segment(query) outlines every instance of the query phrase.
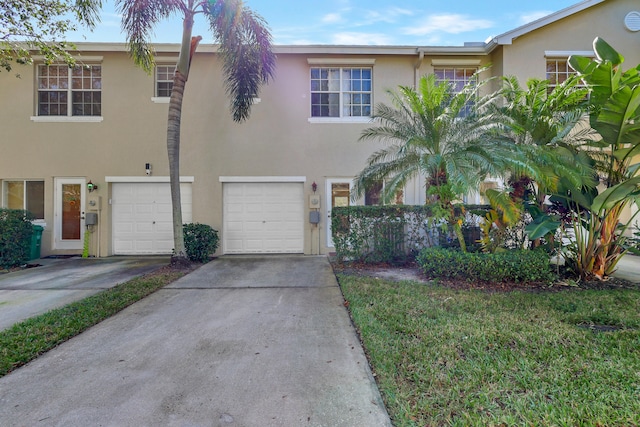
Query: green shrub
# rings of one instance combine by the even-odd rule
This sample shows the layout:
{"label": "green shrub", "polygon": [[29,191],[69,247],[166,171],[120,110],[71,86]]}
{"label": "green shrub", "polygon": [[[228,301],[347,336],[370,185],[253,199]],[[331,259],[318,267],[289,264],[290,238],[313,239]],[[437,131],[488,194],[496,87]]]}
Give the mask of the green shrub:
{"label": "green shrub", "polygon": [[447,278],[494,283],[506,282],[529,283],[550,283],[555,279],[549,260],[549,255],[543,251],[517,250],[504,251],[493,253],[465,253],[455,250],[438,247],[425,248],[417,257],[417,262],[426,276],[437,278]]}
{"label": "green shrub", "polygon": [[33,217],[27,210],[0,209],[0,268],[9,268],[24,264],[29,260],[30,254],[31,239],[33,234],[33,226],[31,221]]}
{"label": "green shrub", "polygon": [[[348,260],[375,263],[383,262],[395,264],[414,258],[420,249],[438,244],[438,239],[443,233],[442,221],[434,218],[432,206],[395,205],[385,206],[360,206],[338,207],[333,208],[331,217],[332,237],[338,261]],[[489,208],[484,206],[467,206],[466,209],[476,209],[480,212]],[[476,244],[474,241],[467,244]]]}
{"label": "green shrub", "polygon": [[185,249],[189,260],[202,263],[208,261],[210,255],[214,253],[218,247],[219,239],[217,230],[214,229],[209,225],[197,223],[183,224]]}

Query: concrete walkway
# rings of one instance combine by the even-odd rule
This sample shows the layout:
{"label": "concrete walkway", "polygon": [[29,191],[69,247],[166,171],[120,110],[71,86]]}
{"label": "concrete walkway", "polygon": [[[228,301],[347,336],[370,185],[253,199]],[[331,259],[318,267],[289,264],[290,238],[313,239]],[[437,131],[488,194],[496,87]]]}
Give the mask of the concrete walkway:
{"label": "concrete walkway", "polygon": [[338,286],[326,257],[273,256],[269,257],[222,257],[204,266],[46,354],[24,367],[0,379],[0,421],[4,426],[391,426],[390,422],[347,312]]}
{"label": "concrete walkway", "polygon": [[33,261],[39,267],[8,273],[0,273],[0,330],[7,328],[18,322],[92,295],[168,264],[170,258],[166,256],[150,256],[138,257],[116,256],[105,258],[80,258],[60,259],[46,258]]}
{"label": "concrete walkway", "polygon": [[612,276],[627,280],[634,283],[640,283],[640,257],[632,255],[626,255],[621,258],[617,265],[617,269]]}

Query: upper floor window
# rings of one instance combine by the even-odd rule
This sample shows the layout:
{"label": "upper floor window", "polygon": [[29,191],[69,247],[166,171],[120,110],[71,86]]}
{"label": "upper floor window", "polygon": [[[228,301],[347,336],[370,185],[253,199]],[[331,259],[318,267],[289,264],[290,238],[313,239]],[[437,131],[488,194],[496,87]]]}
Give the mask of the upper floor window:
{"label": "upper floor window", "polygon": [[337,67],[313,67],[311,71],[311,117],[341,118],[358,117],[370,117],[372,102],[372,68],[368,67],[347,68]]}
{"label": "upper floor window", "polygon": [[546,64],[546,78],[549,82],[548,90],[550,92],[557,86],[561,84],[565,81],[571,76],[576,75],[576,71],[572,69],[565,57],[561,59],[547,59]]}
{"label": "upper floor window", "polygon": [[64,116],[68,117],[81,116],[101,116],[101,94],[102,86],[100,65],[77,66],[70,68],[66,65],[38,65],[37,70],[38,93],[37,100],[37,116]]}
{"label": "upper floor window", "polygon": [[3,206],[9,209],[23,209],[29,211],[37,219],[44,219],[44,181],[28,181],[21,180],[17,181],[4,181],[2,186],[3,192]]}
{"label": "upper floor window", "polygon": [[[467,68],[447,67],[445,68],[435,68],[434,73],[438,82],[447,82],[451,87],[453,93],[460,93],[467,84],[475,85],[476,81],[476,76],[477,68]],[[469,101],[463,110],[461,115],[464,116],[468,115],[474,103]]]}
{"label": "upper floor window", "polygon": [[170,97],[173,85],[173,80],[175,65],[156,65],[155,82],[155,96],[160,98],[161,97]]}

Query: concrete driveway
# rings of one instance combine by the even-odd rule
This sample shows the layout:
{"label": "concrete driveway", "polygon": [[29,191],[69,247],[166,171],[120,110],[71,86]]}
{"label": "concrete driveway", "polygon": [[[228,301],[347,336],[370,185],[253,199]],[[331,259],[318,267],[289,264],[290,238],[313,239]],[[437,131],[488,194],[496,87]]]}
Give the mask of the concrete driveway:
{"label": "concrete driveway", "polygon": [[117,256],[106,258],[82,258],[54,259],[47,258],[33,261],[40,266],[10,273],[0,273],[0,330],[7,328],[18,322],[91,295],[154,270],[169,263],[170,258],[165,256],[125,257]]}
{"label": "concrete driveway", "polygon": [[343,303],[343,298],[326,257],[292,256],[223,257],[213,261],[46,354],[31,363],[0,379],[0,418],[3,426],[257,426],[391,426],[390,422],[356,334]]}

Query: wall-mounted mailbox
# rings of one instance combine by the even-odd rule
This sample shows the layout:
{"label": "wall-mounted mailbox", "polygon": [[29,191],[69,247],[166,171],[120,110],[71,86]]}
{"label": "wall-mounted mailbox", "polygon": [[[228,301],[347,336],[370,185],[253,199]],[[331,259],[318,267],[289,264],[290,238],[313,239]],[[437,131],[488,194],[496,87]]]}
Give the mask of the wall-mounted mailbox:
{"label": "wall-mounted mailbox", "polygon": [[309,204],[310,208],[316,209],[320,208],[320,196],[315,194],[313,194],[309,196]]}
{"label": "wall-mounted mailbox", "polygon": [[97,225],[98,219],[98,215],[97,213],[89,212],[85,214],[85,225]]}
{"label": "wall-mounted mailbox", "polygon": [[318,224],[320,221],[320,212],[318,211],[310,211],[309,214],[309,222],[312,224]]}

